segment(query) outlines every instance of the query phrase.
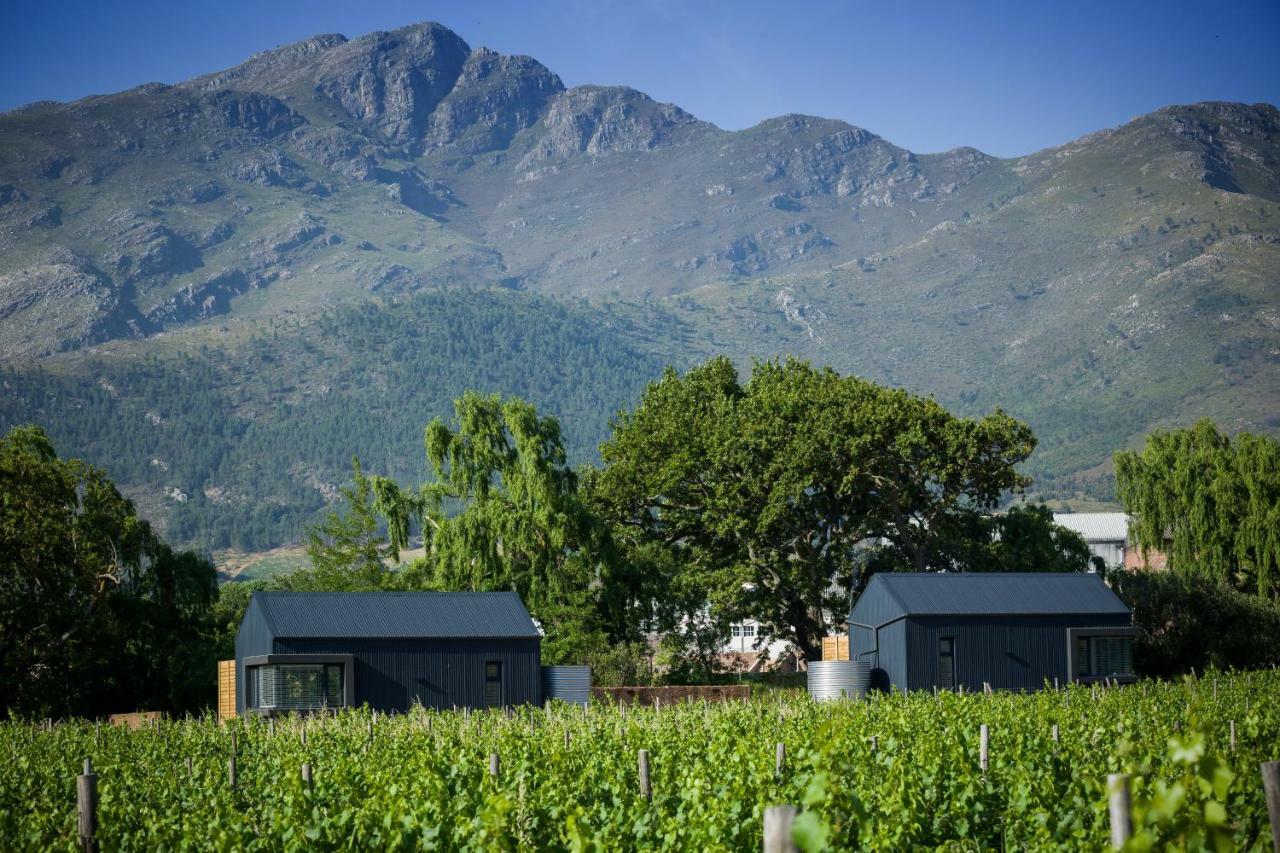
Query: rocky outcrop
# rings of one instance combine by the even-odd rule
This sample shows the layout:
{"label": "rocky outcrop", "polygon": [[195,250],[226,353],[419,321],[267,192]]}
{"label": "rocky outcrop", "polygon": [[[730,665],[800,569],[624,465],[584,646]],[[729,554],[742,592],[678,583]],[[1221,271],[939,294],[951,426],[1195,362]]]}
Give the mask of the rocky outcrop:
{"label": "rocky outcrop", "polygon": [[231,165],[229,171],[230,176],[237,180],[263,187],[286,187],[311,191],[317,194],[324,194],[323,190],[298,164],[275,149],[266,149],[249,152]]}
{"label": "rocky outcrop", "polygon": [[537,61],[527,56],[503,56],[491,50],[482,48],[470,53],[452,90],[438,105],[430,117],[422,145],[428,149],[451,148],[468,154],[507,148],[516,133],[533,125],[545,110],[548,99],[564,90],[560,79]]}
{"label": "rocky outcrop", "polygon": [[272,137],[291,130],[304,122],[303,118],[295,113],[281,101],[276,98],[258,93],[244,93],[221,91],[207,96],[203,99],[204,107],[225,128],[251,131],[266,137]]}
{"label": "rocky outcrop", "polygon": [[440,216],[451,206],[459,203],[448,184],[440,180],[427,178],[420,169],[410,168],[400,172],[379,169],[375,174],[377,180],[387,185],[387,196],[392,200],[427,216]]}
{"label": "rocky outcrop", "polygon": [[124,211],[108,219],[97,233],[109,247],[102,257],[106,267],[110,269],[114,278],[123,283],[133,283],[153,277],[167,277],[194,270],[201,265],[200,253],[188,240],[161,223],[148,219],[130,211]]}
{"label": "rocky outcrop", "polygon": [[581,86],[565,91],[551,100],[546,113],[535,129],[536,136],[519,167],[523,169],[533,168],[542,161],[583,153],[597,155],[618,152],[646,151],[678,142],[688,131],[706,130],[710,127],[674,105],[657,103],[642,93],[626,87]]}
{"label": "rocky outcrop", "polygon": [[747,275],[763,272],[772,265],[792,261],[831,248],[835,243],[806,221],[789,224],[770,227],[751,235],[738,237],[725,249],[712,258],[734,274]]}
{"label": "rocky outcrop", "polygon": [[389,32],[373,33],[331,48],[322,54],[316,79],[316,91],[336,103],[351,116],[376,128],[392,143],[407,145],[418,141],[424,132],[431,112],[450,91],[461,72],[470,50],[464,41],[446,28],[429,23]]}
{"label": "rocky outcrop", "polygon": [[122,298],[121,290],[109,277],[94,269],[86,259],[60,251],[46,262],[0,276],[0,323],[4,324],[6,333],[0,340],[0,354],[6,358],[46,355],[116,337],[144,334],[145,326],[131,304]]}
{"label": "rocky outcrop", "polygon": [[247,291],[254,280],[241,269],[230,269],[198,283],[189,284],[167,299],[147,315],[148,322],[159,327],[172,323],[203,319],[228,312],[233,298]]}

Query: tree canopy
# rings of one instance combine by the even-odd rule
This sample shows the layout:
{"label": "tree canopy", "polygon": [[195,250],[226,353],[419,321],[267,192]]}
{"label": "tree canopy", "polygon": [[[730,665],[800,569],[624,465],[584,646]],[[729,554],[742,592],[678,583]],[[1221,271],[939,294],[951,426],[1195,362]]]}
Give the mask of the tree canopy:
{"label": "tree canopy", "polygon": [[456,429],[437,418],[425,428],[424,443],[428,466],[435,478],[415,489],[405,489],[386,477],[371,478],[376,505],[387,521],[393,556],[407,546],[412,528],[420,529],[426,555],[405,570],[403,583],[420,587],[454,590],[512,590],[518,593],[547,632],[543,656],[550,661],[567,660],[587,646],[627,638],[635,624],[632,612],[638,599],[632,587],[639,577],[618,560],[608,531],[580,500],[577,475],[567,464],[557,420],[539,415],[531,404],[517,398],[505,399],[468,392],[455,402]]}
{"label": "tree canopy", "polygon": [[0,678],[6,686],[5,703],[11,712],[58,716],[151,708],[192,711],[210,701],[213,662],[203,620],[217,595],[214,569],[208,561],[192,553],[175,553],[155,533],[101,471],[76,459],[60,460],[44,433],[36,427],[19,427],[0,439]]}
{"label": "tree canopy", "polygon": [[1233,439],[1219,431],[1211,420],[1204,419],[1189,428],[1153,432],[1141,451],[1121,451],[1114,456],[1118,495],[1132,519],[1131,535],[1140,549],[1166,551],[1171,569],[1182,574],[1202,575],[1246,591],[1274,598],[1280,593],[1280,442],[1268,437],[1242,433]]}
{"label": "tree canopy", "polygon": [[682,375],[671,369],[649,386],[636,408],[617,417],[612,437],[600,448],[604,466],[588,476],[590,505],[612,525],[617,542],[631,548],[655,546],[674,550],[683,569],[682,582],[703,590],[713,612],[725,619],[758,618],[773,636],[791,640],[810,658],[818,656],[829,613],[841,613],[867,566],[865,544],[882,541],[915,570],[966,568],[956,537],[973,529],[974,518],[1028,483],[1015,467],[1029,456],[1036,443],[1028,426],[999,411],[978,420],[955,417],[934,400],[793,360],[757,363],[748,382],[742,385],[732,362],[719,357]]}

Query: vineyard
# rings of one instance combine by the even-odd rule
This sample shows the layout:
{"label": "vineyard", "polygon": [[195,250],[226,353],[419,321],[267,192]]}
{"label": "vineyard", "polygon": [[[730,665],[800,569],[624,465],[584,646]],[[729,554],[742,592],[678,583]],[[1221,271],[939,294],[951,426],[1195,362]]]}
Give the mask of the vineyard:
{"label": "vineyard", "polygon": [[820,705],[798,695],[734,703],[622,709],[604,706],[477,712],[431,712],[376,718],[366,710],[307,720],[173,720],[136,730],[90,723],[0,722],[0,845],[9,850],[77,849],[77,776],[90,758],[97,785],[97,836],[103,850],[557,849],[759,850],[766,807],[786,803],[799,808],[793,834],[802,849],[1106,849],[1109,843],[1107,774],[1129,774],[1134,849],[1185,848],[1265,850],[1272,845],[1259,763],[1280,758],[1280,672],[1263,671],[1105,689],[1076,686],[1029,695],[925,693]]}

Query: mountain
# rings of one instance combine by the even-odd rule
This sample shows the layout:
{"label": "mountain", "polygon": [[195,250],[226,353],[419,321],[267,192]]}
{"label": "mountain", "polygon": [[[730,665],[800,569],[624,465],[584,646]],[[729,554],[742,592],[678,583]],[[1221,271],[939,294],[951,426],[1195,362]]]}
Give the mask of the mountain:
{"label": "mountain", "polygon": [[790,114],[730,133],[626,87],[566,86],[535,59],[473,48],[444,26],[427,23],[356,38],[325,34],[252,57],[240,66],[175,85],[152,84],[68,104],[39,102],[0,116],[0,427],[33,420],[48,427],[62,450],[104,464],[176,539],[256,547],[289,540],[325,505],[358,452],[369,468],[411,478],[421,475],[420,427],[465,386],[524,395],[564,418],[574,459],[590,460],[610,418],[668,363],[683,366],[720,351],[742,361],[788,353],[928,394],[967,414],[1000,406],[1030,421],[1042,442],[1029,467],[1041,495],[1063,499],[1110,498],[1109,455],[1154,428],[1210,415],[1230,430],[1280,431],[1280,112],[1273,106],[1214,103],[1170,107],[1028,157],[999,159],[970,148],[919,155],[842,121]]}

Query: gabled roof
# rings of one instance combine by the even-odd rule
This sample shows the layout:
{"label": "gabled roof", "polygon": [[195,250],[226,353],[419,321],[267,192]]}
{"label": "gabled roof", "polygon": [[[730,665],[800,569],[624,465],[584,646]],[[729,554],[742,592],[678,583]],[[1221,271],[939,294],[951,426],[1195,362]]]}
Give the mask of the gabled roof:
{"label": "gabled roof", "polygon": [[1053,517],[1054,523],[1077,532],[1088,542],[1126,542],[1128,534],[1128,516],[1121,512],[1096,512],[1092,513],[1054,513]]}
{"label": "gabled roof", "polygon": [[250,604],[259,608],[273,637],[293,638],[535,638],[541,636],[517,594],[513,592],[253,592]]}
{"label": "gabled roof", "polygon": [[1091,614],[1128,615],[1129,609],[1098,575],[1082,573],[965,573],[881,573],[874,575],[863,594],[882,594],[896,604],[901,614],[916,615],[1044,615]]}

